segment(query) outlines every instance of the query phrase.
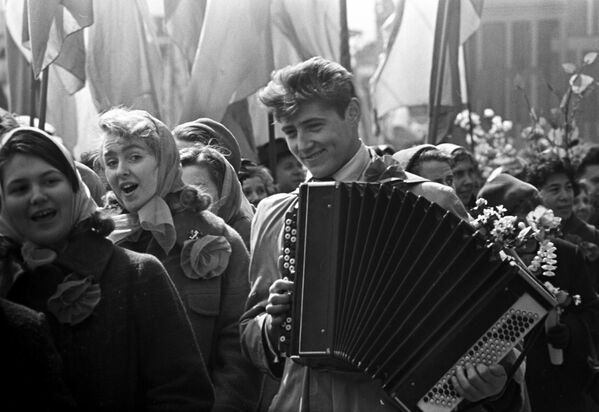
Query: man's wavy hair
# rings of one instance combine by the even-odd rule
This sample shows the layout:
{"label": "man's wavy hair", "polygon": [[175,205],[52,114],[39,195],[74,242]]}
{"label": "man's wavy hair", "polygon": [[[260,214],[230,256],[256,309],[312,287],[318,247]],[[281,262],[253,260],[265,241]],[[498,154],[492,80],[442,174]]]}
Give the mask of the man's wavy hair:
{"label": "man's wavy hair", "polygon": [[273,113],[275,120],[279,121],[294,115],[302,104],[309,102],[318,102],[335,109],[338,114],[343,117],[346,109],[352,98],[357,97],[352,81],[353,75],[339,64],[320,57],[314,57],[301,63],[283,68],[272,73],[271,80],[266,87],[259,92],[259,100]]}

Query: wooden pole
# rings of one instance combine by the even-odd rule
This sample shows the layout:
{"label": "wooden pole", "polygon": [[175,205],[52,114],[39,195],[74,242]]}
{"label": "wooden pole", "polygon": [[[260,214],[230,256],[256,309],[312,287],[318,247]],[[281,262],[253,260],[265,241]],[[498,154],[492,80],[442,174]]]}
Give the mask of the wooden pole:
{"label": "wooden pole", "polygon": [[30,90],[29,113],[30,118],[29,121],[29,126],[32,127],[34,126],[34,120],[36,116],[36,111],[35,107],[36,103],[36,89],[37,81],[34,74],[32,66],[31,68],[31,75]]}
{"label": "wooden pole", "polygon": [[40,98],[39,121],[38,128],[44,131],[46,119],[47,101],[47,95],[49,75],[49,66],[43,70],[42,74],[42,78]]}
{"label": "wooden pole", "polygon": [[347,20],[347,5],[346,0],[340,0],[340,59],[339,63],[349,71],[351,72],[351,58],[349,46],[349,32]]}
{"label": "wooden pole", "polygon": [[450,0],[439,0],[437,16],[434,40],[429,97],[429,125],[426,143],[435,144],[438,127],[439,109],[442,93],[447,44],[447,20]]}

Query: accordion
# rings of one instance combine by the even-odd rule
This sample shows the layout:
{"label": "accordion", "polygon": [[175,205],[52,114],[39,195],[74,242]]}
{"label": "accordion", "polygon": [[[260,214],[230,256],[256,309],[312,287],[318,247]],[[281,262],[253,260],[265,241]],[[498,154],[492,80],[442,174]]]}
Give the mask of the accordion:
{"label": "accordion", "polygon": [[544,316],[555,303],[552,295],[529,274],[515,265],[501,259],[487,247],[484,238],[467,223],[442,208],[391,183],[354,183],[323,182],[302,184],[296,208],[286,216],[282,262],[283,276],[295,281],[295,289],[290,315],[284,323],[279,348],[287,356],[302,362],[356,369],[381,382],[383,388],[403,411],[451,411],[462,400],[453,387],[450,379],[459,365],[483,363],[489,365],[499,362]]}

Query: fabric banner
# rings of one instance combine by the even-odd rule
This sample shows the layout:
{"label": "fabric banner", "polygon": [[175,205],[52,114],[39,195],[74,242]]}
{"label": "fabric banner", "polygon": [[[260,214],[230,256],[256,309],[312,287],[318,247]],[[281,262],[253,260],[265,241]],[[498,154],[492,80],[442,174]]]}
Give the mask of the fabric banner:
{"label": "fabric banner", "polygon": [[[227,126],[244,130],[244,135],[238,136],[240,146],[249,150],[244,153],[250,158],[254,146],[268,141],[268,130],[266,110],[251,110],[252,125],[232,121],[230,104],[250,97],[250,107],[254,107],[255,92],[266,85],[273,70],[319,55],[339,62],[342,39],[340,1],[322,0],[252,0],[216,1],[208,0],[197,52],[191,76],[191,82],[186,91],[182,114],[178,122],[188,121],[201,117],[209,117],[224,122]],[[245,135],[246,131],[253,129],[253,136]],[[236,106],[245,110],[248,105]],[[250,118],[243,114],[246,121]]]}
{"label": "fabric banner", "polygon": [[17,46],[30,64],[36,77],[40,76],[41,72],[51,64],[58,66],[57,74],[68,92],[73,93],[83,87],[85,80],[85,52],[84,39],[82,29],[93,24],[93,15],[92,0],[7,0],[6,5],[7,28]]}
{"label": "fabric banner", "polygon": [[207,0],[164,0],[164,7],[165,23],[166,29],[173,42],[179,47],[188,64],[188,68],[191,69],[197,50],[205,13]]}
{"label": "fabric banner", "polygon": [[95,24],[90,28],[88,45],[87,68],[91,93],[97,109],[101,112],[117,105],[146,110],[158,118],[162,118],[162,94],[163,65],[157,39],[153,29],[146,24],[151,20],[146,0],[102,0],[94,2]]}
{"label": "fabric banner", "polygon": [[278,0],[272,2],[271,10],[272,20],[272,34],[274,53],[274,66],[278,68],[297,63],[314,56],[320,56],[335,61],[339,61],[341,46],[340,2],[328,0]]}
{"label": "fabric banner", "polygon": [[251,95],[268,81],[270,73],[274,69],[270,22],[270,0],[230,0],[226,1],[208,0],[197,52],[195,58],[190,81],[184,101],[183,110],[178,123],[191,121],[201,117],[208,117],[221,122],[229,104]]}
{"label": "fabric banner", "polygon": [[[437,24],[437,1],[405,0],[398,3],[398,8],[395,13],[394,30],[388,46],[386,55],[372,79],[371,84],[374,105],[379,118],[395,108],[410,106],[425,105],[429,103],[430,75],[433,65],[433,50],[435,31]],[[459,18],[460,22],[451,21],[447,24],[451,25],[460,24],[460,32],[459,41],[462,45],[469,36],[473,34],[480,25],[480,15],[481,9],[479,5],[469,0],[461,2]],[[451,94],[443,92],[442,104],[452,105]],[[452,68],[446,64],[445,69],[447,74]],[[443,88],[450,91],[455,87],[451,85]],[[444,76],[445,80],[450,77]]]}

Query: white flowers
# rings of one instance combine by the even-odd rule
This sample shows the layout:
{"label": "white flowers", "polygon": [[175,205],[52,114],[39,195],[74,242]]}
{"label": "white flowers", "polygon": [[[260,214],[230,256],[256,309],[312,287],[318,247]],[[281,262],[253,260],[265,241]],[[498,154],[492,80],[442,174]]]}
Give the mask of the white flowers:
{"label": "white flowers", "polygon": [[490,108],[486,108],[485,110],[484,108],[483,115],[486,117],[490,117],[488,118],[495,116],[495,112]]}
{"label": "white flowers", "polygon": [[539,248],[536,254],[528,268],[531,272],[536,273],[543,269],[542,273],[544,276],[551,277],[555,276],[555,271],[557,268],[557,255],[555,254],[556,248],[550,240],[545,239],[539,242]]}
{"label": "white flowers", "polygon": [[575,74],[570,77],[569,83],[571,87],[573,93],[581,95],[586,91],[588,87],[594,83],[594,78],[590,76],[583,74]]}
{"label": "white flowers", "polygon": [[505,216],[507,210],[502,205],[492,208],[485,207],[488,203],[483,199],[478,199],[474,211],[480,214],[472,221],[472,225],[488,236],[489,242],[487,247],[495,247],[499,249],[515,249],[529,244],[529,240],[535,240],[538,245],[538,249],[527,268],[534,274],[541,274],[548,277],[553,277],[557,268],[557,261],[556,248],[551,239],[559,229],[561,218],[554,216],[553,211],[543,206],[539,206],[533,211],[529,212],[524,221],[519,221],[516,216]]}
{"label": "white flowers", "polygon": [[561,222],[561,218],[554,215],[553,210],[547,208],[541,205],[539,205],[532,211],[527,214],[526,219],[527,223],[532,227],[535,232],[535,236],[539,241],[541,237],[544,237],[546,231],[554,230],[558,228]]}

